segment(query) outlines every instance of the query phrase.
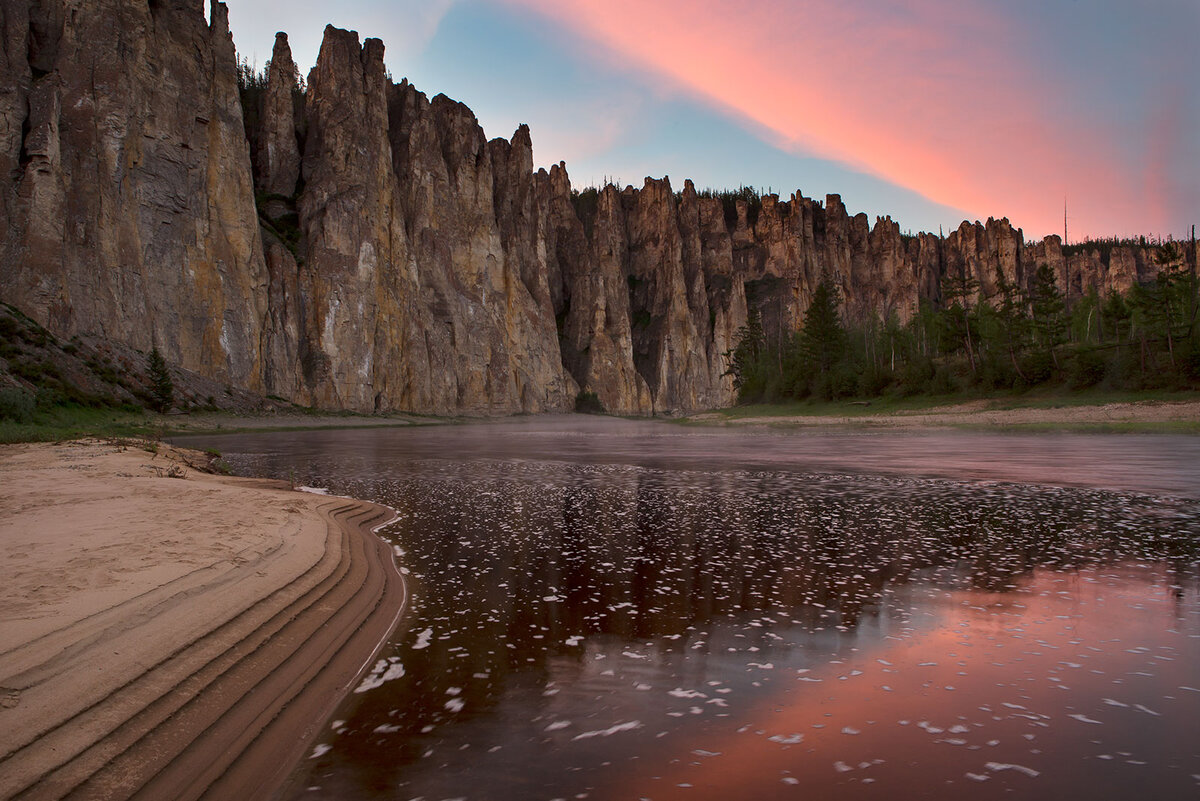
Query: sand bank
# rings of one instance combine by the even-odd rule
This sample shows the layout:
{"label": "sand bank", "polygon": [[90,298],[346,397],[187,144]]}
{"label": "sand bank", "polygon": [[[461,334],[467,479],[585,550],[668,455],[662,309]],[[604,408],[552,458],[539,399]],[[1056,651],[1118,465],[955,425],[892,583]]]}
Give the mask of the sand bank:
{"label": "sand bank", "polygon": [[391,630],[405,602],[404,586],[388,546],[369,532],[392,516],[389,510],[372,504],[296,492],[277,482],[211,476],[194,470],[199,455],[159,445],[159,452],[95,442],[0,446],[0,798],[246,799],[267,797],[276,790]]}
{"label": "sand bank", "polygon": [[791,415],[727,417],[718,413],[705,413],[688,416],[689,421],[725,425],[826,426],[845,426],[887,428],[974,427],[988,428],[1027,427],[1060,427],[1066,429],[1094,426],[1147,425],[1200,423],[1200,401],[1144,401],[1072,406],[1047,407],[999,408],[994,401],[980,400],[955,405],[916,410],[904,410],[881,414],[871,414],[868,407],[857,408],[852,415]]}

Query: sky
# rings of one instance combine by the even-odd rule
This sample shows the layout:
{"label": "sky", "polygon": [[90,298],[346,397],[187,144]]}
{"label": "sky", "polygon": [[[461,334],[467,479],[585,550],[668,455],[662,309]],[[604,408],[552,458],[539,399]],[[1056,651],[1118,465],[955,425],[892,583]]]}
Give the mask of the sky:
{"label": "sky", "polygon": [[699,189],[751,186],[787,197],[795,191],[816,199],[839,193],[850,212],[892,217],[905,232],[950,230],[962,222],[1007,217],[1031,239],[1065,232],[1069,241],[1114,236],[1188,237],[1200,213],[1200,0],[515,0],[228,0],[231,27],[239,55],[260,66],[269,60],[276,30],[287,31],[295,60],[304,73],[314,64],[326,23],[384,40],[386,65],[397,82],[404,77],[431,97],[441,92],[473,109],[488,136],[509,138],[521,122],[530,125],[538,167],[565,161],[575,188],[611,182],[641,186],[645,177],[668,177],[676,190],[690,177]]}

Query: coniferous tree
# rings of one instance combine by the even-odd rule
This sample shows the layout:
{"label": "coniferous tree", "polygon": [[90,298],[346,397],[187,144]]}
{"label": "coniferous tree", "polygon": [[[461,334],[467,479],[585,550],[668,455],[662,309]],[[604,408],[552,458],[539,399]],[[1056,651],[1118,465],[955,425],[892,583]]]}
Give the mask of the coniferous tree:
{"label": "coniferous tree", "polygon": [[150,383],[150,397],[152,408],[159,413],[164,413],[170,409],[174,401],[174,386],[166,363],[156,345],[148,356],[147,367]]}
{"label": "coniferous tree", "polygon": [[1125,297],[1114,289],[1110,289],[1100,310],[1102,328],[1106,335],[1112,335],[1118,347],[1129,337],[1131,312],[1126,302]]}
{"label": "coniferous tree", "polygon": [[845,357],[846,334],[839,317],[840,294],[828,275],[823,275],[814,292],[811,303],[805,314],[803,326],[797,343],[801,360],[809,380],[809,386],[813,392],[827,399],[832,398],[836,391],[835,370]]}
{"label": "coniferous tree", "polygon": [[1058,369],[1057,348],[1065,342],[1067,325],[1065,300],[1057,285],[1053,270],[1048,264],[1041,263],[1036,271],[1030,295],[1031,323],[1035,342],[1043,358],[1048,356],[1055,369]]}
{"label": "coniferous tree", "polygon": [[1177,342],[1190,340],[1196,317],[1196,275],[1185,266],[1177,249],[1170,241],[1159,248],[1155,258],[1160,270],[1153,283],[1135,288],[1133,299],[1141,311],[1152,336],[1165,343],[1172,370],[1178,370]]}
{"label": "coniferous tree", "polygon": [[1025,347],[1028,333],[1028,319],[1025,313],[1025,300],[1017,286],[1008,281],[1002,270],[997,266],[996,273],[997,295],[996,315],[1000,329],[1000,338],[1013,368],[1022,382],[1028,382],[1028,378],[1022,370],[1020,364],[1020,358]]}
{"label": "coniferous tree", "polygon": [[967,265],[963,264],[958,270],[947,271],[942,280],[942,291],[944,306],[942,315],[943,323],[952,339],[963,347],[966,352],[972,374],[977,372],[977,361],[975,349],[975,337],[973,333],[974,319],[972,304],[978,292],[979,285],[974,276],[969,273]]}
{"label": "coniferous tree", "polygon": [[872,397],[887,393],[940,395],[954,392],[967,379],[980,389],[1025,388],[1050,380],[1063,380],[1074,389],[1105,383],[1111,387],[1199,386],[1200,375],[1200,282],[1192,250],[1182,254],[1169,242],[1155,254],[1160,269],[1155,279],[1123,293],[1112,288],[1103,296],[1095,287],[1069,305],[1050,265],[1039,265],[1027,293],[997,269],[993,295],[980,297],[971,265],[952,264],[943,278],[941,303],[921,300],[902,326],[894,316],[877,317],[859,310],[852,326],[841,320],[838,286],[826,275],[822,276],[799,330],[765,336],[761,322],[754,313],[739,332],[736,349],[726,354],[741,401],[816,395],[825,399],[849,396]]}
{"label": "coniferous tree", "polygon": [[761,317],[757,308],[751,307],[748,311],[746,324],[740,327],[736,333],[736,344],[733,350],[725,354],[729,366],[723,375],[733,376],[733,384],[739,395],[739,400],[745,401],[759,399],[765,386],[766,360],[766,340],[761,321]]}

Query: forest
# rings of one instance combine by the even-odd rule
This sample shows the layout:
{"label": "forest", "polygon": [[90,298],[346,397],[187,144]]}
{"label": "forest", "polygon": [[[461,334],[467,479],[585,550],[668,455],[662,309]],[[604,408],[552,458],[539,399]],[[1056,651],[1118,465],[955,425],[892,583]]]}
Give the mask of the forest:
{"label": "forest", "polygon": [[740,404],[812,398],[823,400],[965,393],[1022,392],[1045,384],[1076,390],[1098,387],[1120,390],[1172,390],[1200,388],[1200,334],[1196,324],[1200,300],[1197,277],[1171,241],[1157,247],[1157,276],[1122,293],[1114,291],[1103,294],[1094,289],[1069,306],[1050,266],[1040,265],[1025,291],[997,272],[993,294],[981,298],[978,280],[967,272],[950,272],[943,278],[937,302],[923,301],[904,324],[894,316],[849,326],[843,318],[838,288],[829,275],[822,276],[799,330],[782,337],[766,336],[759,314],[752,308],[727,357]]}

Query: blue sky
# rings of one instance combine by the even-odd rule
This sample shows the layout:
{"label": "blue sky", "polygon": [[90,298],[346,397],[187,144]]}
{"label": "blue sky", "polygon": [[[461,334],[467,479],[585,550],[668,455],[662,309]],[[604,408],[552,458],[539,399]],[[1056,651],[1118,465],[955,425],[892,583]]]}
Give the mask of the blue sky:
{"label": "blue sky", "polygon": [[384,40],[388,68],[431,96],[442,92],[474,109],[488,136],[510,136],[519,123],[530,124],[538,166],[565,161],[576,188],[615,178],[625,185],[667,175],[677,189],[690,177],[699,188],[750,185],[785,196],[797,190],[812,198],[838,192],[851,211],[893,217],[905,231],[951,229],[964,219],[1007,216],[1031,238],[1062,231],[1063,202],[1068,205],[1070,237],[1147,234],[1184,236],[1200,217],[1200,54],[1194,42],[1200,23],[1200,1],[1156,0],[1137,4],[1110,0],[942,0],[731,3],[723,0],[439,0],[433,2],[229,0],[231,27],[240,54],[261,65],[269,58],[275,30],[286,30],[302,71],[313,65],[326,22]]}

